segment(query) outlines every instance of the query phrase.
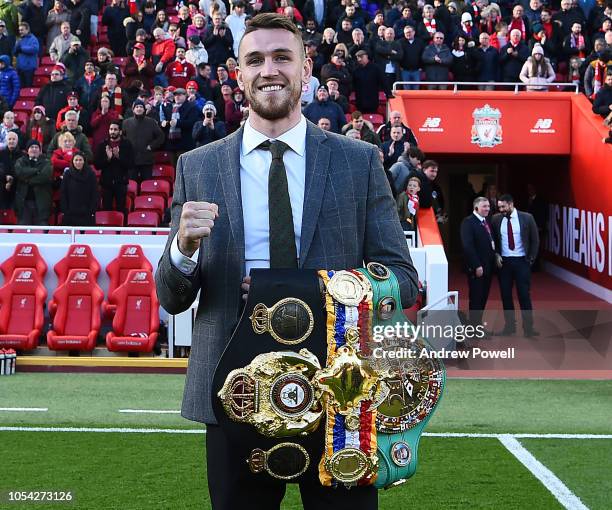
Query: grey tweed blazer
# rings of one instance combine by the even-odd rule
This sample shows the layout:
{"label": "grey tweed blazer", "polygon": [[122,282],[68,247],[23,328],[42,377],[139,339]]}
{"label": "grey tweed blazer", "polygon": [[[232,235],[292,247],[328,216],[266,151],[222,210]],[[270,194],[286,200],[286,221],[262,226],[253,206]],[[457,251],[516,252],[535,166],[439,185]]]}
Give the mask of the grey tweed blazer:
{"label": "grey tweed blazer", "polygon": [[[238,320],[241,307],[241,282],[244,275],[244,232],[240,176],[240,154],[242,133],[242,129],[225,138],[184,154],[178,159],[172,209],[171,231],[156,273],[156,286],[161,305],[171,314],[177,314],[189,308],[200,291],[181,414],[187,419],[212,424],[216,423],[212,407],[211,385],[216,366]],[[377,148],[372,145],[327,132],[307,122],[305,194],[299,261],[300,267],[312,269],[342,269],[362,267],[364,262],[377,261],[389,266],[399,278],[403,306],[411,306],[416,297],[418,278],[412,263],[387,180],[381,164]],[[189,276],[182,274],[170,261],[170,244],[178,229],[182,206],[185,201],[204,201],[219,204],[219,216],[210,237],[203,239],[199,254],[199,267]]]}

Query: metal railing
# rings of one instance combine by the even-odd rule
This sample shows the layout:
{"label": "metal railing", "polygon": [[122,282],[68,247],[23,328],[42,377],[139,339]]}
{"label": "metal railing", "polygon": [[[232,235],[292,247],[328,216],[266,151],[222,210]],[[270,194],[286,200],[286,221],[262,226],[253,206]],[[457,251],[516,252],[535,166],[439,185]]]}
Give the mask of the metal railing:
{"label": "metal railing", "polygon": [[[416,85],[424,87],[439,85],[453,86],[452,92],[455,94],[459,92],[459,87],[466,86],[475,87],[473,86],[484,87],[492,86],[495,87],[513,87],[515,95],[519,93],[519,88],[536,87],[549,88],[553,87],[574,88],[575,94],[579,94],[579,84],[570,82],[562,83],[552,82],[554,83],[532,84],[528,84],[520,82],[470,82],[436,81],[399,81],[394,83],[392,88],[393,94],[398,90],[410,90],[398,86],[412,85]],[[421,90],[427,90],[426,88]]]}

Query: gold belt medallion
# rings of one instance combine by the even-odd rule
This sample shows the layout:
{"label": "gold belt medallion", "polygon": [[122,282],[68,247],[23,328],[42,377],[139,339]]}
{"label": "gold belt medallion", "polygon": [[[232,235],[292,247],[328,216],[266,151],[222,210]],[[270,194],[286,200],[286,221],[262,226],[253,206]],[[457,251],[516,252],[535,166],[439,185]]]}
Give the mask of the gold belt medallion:
{"label": "gold belt medallion", "polygon": [[343,270],[337,272],[331,277],[327,283],[327,290],[332,297],[337,301],[347,306],[358,306],[367,295],[371,300],[372,290],[371,285],[368,280],[361,278],[352,272]]}
{"label": "gold belt medallion", "polygon": [[306,450],[300,444],[284,442],[276,445],[267,451],[257,448],[253,450],[247,460],[250,470],[254,473],[259,473],[265,471],[273,477],[282,480],[290,480],[298,477],[306,471],[310,463],[310,458]]}
{"label": "gold belt medallion", "polygon": [[290,297],[281,300],[270,308],[262,303],[257,304],[254,308],[250,318],[254,332],[260,334],[268,333],[278,342],[288,345],[295,345],[300,343],[306,339],[311,334],[314,327],[314,316],[309,306],[302,300]]}

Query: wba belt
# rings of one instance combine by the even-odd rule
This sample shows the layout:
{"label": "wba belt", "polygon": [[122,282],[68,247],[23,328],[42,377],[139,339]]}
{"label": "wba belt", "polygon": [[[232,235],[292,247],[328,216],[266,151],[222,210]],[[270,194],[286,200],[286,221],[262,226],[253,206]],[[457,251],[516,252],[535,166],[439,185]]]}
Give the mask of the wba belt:
{"label": "wba belt", "polygon": [[317,476],[324,486],[333,486],[340,483],[348,486],[373,484],[377,487],[385,487],[411,476],[416,468],[418,441],[422,430],[439,400],[444,384],[444,368],[434,360],[411,360],[404,363],[389,363],[388,359],[377,359],[375,353],[400,347],[415,349],[428,346],[421,338],[411,342],[399,337],[385,338],[382,343],[373,337],[373,327],[406,322],[402,312],[397,279],[386,267],[372,262],[366,269],[340,271],[274,270],[253,270],[248,299],[239,322],[218,364],[213,381],[213,407],[218,421],[234,448],[239,466],[246,466],[257,475],[264,472],[278,479],[295,481],[304,475]]}

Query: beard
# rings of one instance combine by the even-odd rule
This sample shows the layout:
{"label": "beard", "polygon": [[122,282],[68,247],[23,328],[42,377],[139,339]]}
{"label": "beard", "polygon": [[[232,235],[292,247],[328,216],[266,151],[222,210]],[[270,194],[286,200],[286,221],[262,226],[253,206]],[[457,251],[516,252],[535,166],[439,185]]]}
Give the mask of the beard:
{"label": "beard", "polygon": [[250,109],[262,118],[271,121],[278,120],[289,116],[293,109],[300,105],[300,101],[302,92],[300,82],[294,83],[288,82],[282,90],[270,95],[272,97],[265,97],[267,94],[258,90],[258,83],[252,83],[245,87],[245,96],[249,103]]}

